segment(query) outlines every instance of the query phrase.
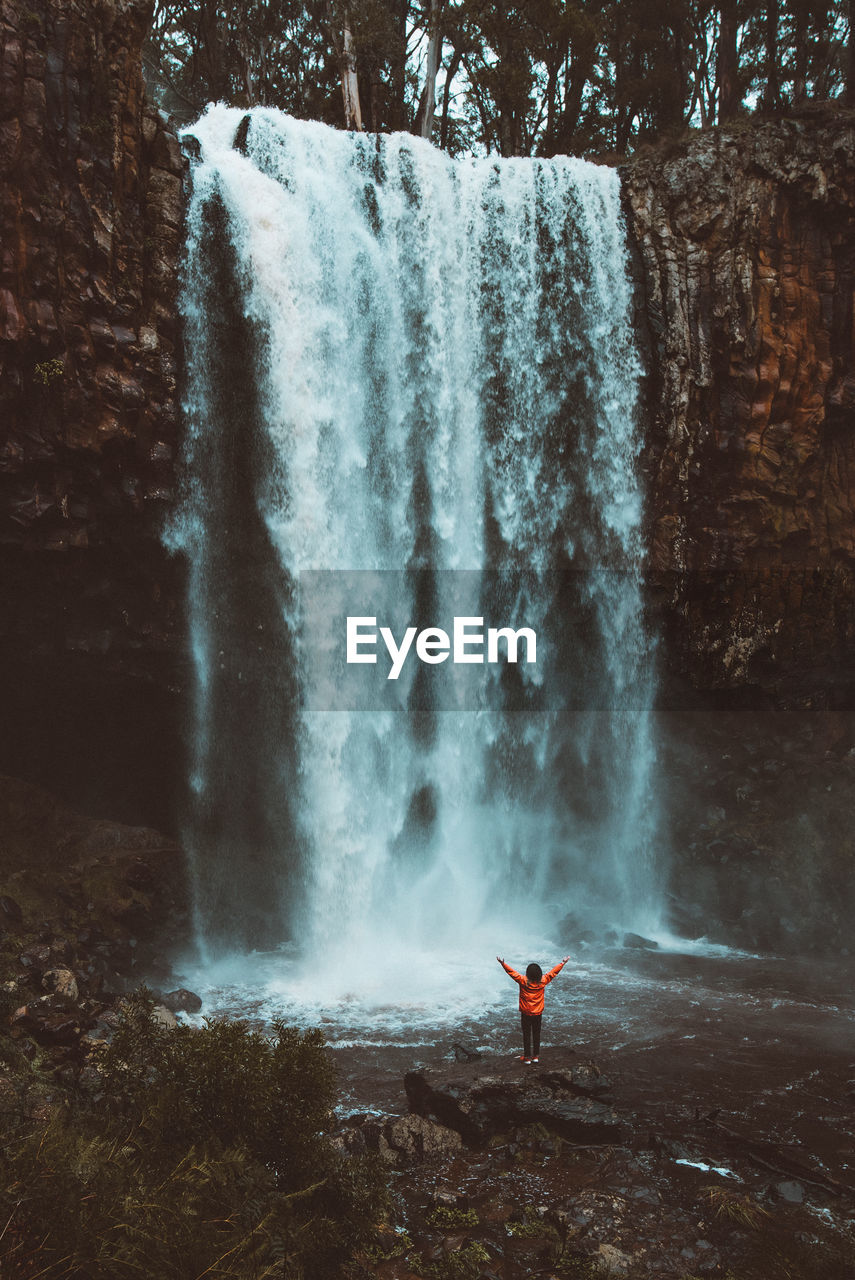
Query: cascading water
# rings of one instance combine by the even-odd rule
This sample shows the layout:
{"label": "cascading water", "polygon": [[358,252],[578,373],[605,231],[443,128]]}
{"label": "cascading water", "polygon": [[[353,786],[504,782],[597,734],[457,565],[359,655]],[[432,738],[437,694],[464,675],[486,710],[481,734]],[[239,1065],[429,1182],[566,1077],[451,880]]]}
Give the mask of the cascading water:
{"label": "cascading water", "polygon": [[[274,947],[289,939],[306,954],[340,957],[453,947],[485,926],[492,936],[546,938],[559,917],[651,929],[657,913],[652,644],[642,618],[638,381],[617,174],[576,159],[454,161],[410,135],[354,136],[261,109],[247,115],[217,106],[198,123],[184,288],[187,360],[187,483],[170,541],[188,556],[195,691],[192,783],[186,839],[193,865],[198,936],[209,953]],[[413,663],[374,705],[358,691],[367,668],[344,669],[344,633],[324,625],[344,612],[376,616],[399,636],[409,623],[450,628],[453,615],[482,615],[489,625],[533,628],[539,637],[536,667],[443,669]]]}

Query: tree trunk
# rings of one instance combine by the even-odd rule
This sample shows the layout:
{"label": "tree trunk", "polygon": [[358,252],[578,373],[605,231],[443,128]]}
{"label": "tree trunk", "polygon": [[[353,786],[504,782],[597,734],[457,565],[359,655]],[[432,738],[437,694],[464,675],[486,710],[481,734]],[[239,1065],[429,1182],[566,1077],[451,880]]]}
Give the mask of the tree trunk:
{"label": "tree trunk", "polygon": [[777,110],[780,104],[780,80],[778,60],[778,35],[779,17],[778,0],[767,0],[765,14],[765,22],[764,41],[766,69],[766,91],[764,97],[764,105],[769,110]]}
{"label": "tree trunk", "polygon": [[342,6],[340,19],[337,21],[333,0],[327,0],[327,8],[333,45],[341,68],[341,79],[345,124],[345,130],[363,130],[356,65],[356,52],[351,29],[349,13],[347,5]]}
{"label": "tree trunk", "polygon": [[846,101],[848,105],[855,106],[855,0],[849,0],[848,10],[849,24]]}
{"label": "tree trunk", "polygon": [[442,12],[444,0],[431,0],[429,18],[429,36],[426,63],[425,81],[414,124],[414,133],[426,139],[431,139],[435,109],[435,88],[442,46]]}
{"label": "tree trunk", "polygon": [[345,24],[343,28],[342,89],[346,129],[361,131],[363,127],[362,122],[357,75],[355,46],[349,24],[349,19],[345,10]]}
{"label": "tree trunk", "polygon": [[[451,85],[459,69],[462,55],[459,50],[455,49],[446,72],[446,77],[443,92],[443,103],[440,133],[440,147],[445,150],[448,140],[448,123],[450,99]],[[851,0],[854,5],[855,0]]]}
{"label": "tree trunk", "polygon": [[568,57],[565,62],[564,99],[563,111],[559,123],[555,149],[564,154],[574,154],[574,138],[580,119],[584,91],[593,69],[597,48],[596,39],[587,38],[583,41],[577,41],[572,60]]}
{"label": "tree trunk", "polygon": [[372,132],[378,133],[381,127],[382,111],[383,89],[379,66],[375,62],[371,67],[369,79],[369,112],[370,128]]}
{"label": "tree trunk", "polygon": [[223,49],[217,10],[216,0],[207,0],[200,6],[197,33],[198,60],[201,72],[200,77],[206,94],[213,102],[227,98],[227,88],[224,68]]}
{"label": "tree trunk", "polygon": [[407,126],[405,110],[405,71],[407,39],[406,32],[407,0],[392,0],[391,7],[394,30],[394,44],[390,56],[390,67],[389,88],[390,96],[389,111],[390,115],[389,124],[394,131],[403,131]]}
{"label": "tree trunk", "polygon": [[720,26],[718,53],[719,123],[735,115],[741,101],[738,71],[737,36],[738,25],[736,0],[722,0],[720,7]]}
{"label": "tree trunk", "polygon": [[807,98],[808,33],[809,19],[809,0],[796,0],[794,7],[794,59],[793,100],[796,105],[802,104]]}

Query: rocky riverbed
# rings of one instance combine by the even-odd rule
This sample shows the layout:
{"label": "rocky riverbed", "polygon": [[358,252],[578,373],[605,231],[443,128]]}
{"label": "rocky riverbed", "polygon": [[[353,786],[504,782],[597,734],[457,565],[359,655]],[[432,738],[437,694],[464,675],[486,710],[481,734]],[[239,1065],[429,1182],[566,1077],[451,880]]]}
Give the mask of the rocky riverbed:
{"label": "rocky riverbed", "polygon": [[712,1069],[706,1046],[678,1048],[668,1040],[610,1054],[607,1073],[581,1050],[553,1049],[535,1069],[506,1056],[451,1062],[405,1076],[406,1097],[413,1112],[391,1119],[358,1112],[347,1118],[336,1140],[345,1152],[373,1147],[391,1167],[398,1212],[385,1257],[371,1260],[370,1274],[402,1280],[425,1274],[490,1277],[559,1276],[850,1276],[853,1256],[851,1155],[853,1082],[848,1055],[793,1050],[742,1063],[727,1044]]}
{"label": "rocky riverbed", "polygon": [[246,985],[198,986],[202,1004],[171,965],[189,926],[180,849],[154,831],[79,816],[27,783],[0,781],[3,827],[0,903],[4,1061],[0,1074],[0,1111],[43,1120],[80,1090],[97,1093],[99,1047],[110,1040],[126,993],[143,981],[157,990],[162,1022],[212,1015],[241,1017],[263,1028],[276,1015],[302,1026],[321,1024],[340,1077],[340,1102],[329,1135],[344,1159],[374,1152],[386,1169],[393,1191],[393,1213],[356,1274],[398,1280],[425,1277],[511,1280],[526,1276],[722,1277],[842,1280],[855,1274],[855,1027],[850,959],[781,959],[714,948],[681,952],[635,945],[577,948],[561,980],[550,988],[542,1060],[534,1067],[519,1063],[513,992],[499,986],[479,1003],[478,974],[466,971],[475,996],[470,1006],[360,1006],[354,997],[299,1006],[281,977],[287,958],[274,954]]}

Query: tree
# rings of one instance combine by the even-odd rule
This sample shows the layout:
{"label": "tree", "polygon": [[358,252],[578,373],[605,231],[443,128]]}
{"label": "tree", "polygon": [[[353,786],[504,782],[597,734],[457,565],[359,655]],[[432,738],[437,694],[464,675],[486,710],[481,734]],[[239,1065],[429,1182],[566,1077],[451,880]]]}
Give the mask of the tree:
{"label": "tree", "polygon": [[455,154],[470,151],[516,155],[623,153],[668,133],[725,122],[743,109],[783,110],[815,97],[855,99],[855,42],[851,34],[855,0],[501,0],[191,0],[156,0],[154,24],[146,56],[147,72],[163,105],[188,120],[214,98],[245,106],[274,105],[296,116],[374,132],[409,129]]}
{"label": "tree", "polygon": [[775,111],[780,103],[780,74],[778,45],[779,25],[779,11],[778,0],[766,0],[765,10],[764,39],[766,82],[763,104],[769,110]]}
{"label": "tree", "polygon": [[345,129],[361,131],[363,127],[358,84],[356,51],[352,31],[352,22],[349,5],[345,2],[336,4],[334,0],[328,0],[329,21],[332,41],[340,66],[341,84],[344,112]]}
{"label": "tree", "polygon": [[430,0],[428,23],[428,42],[425,72],[425,81],[415,119],[413,132],[424,138],[431,138],[435,108],[435,89],[442,45],[442,13],[445,0]]}
{"label": "tree", "polygon": [[739,81],[737,42],[738,25],[737,12],[737,0],[721,0],[719,8],[719,25],[717,75],[718,97],[718,118],[720,122],[731,118],[738,109],[742,98]]}

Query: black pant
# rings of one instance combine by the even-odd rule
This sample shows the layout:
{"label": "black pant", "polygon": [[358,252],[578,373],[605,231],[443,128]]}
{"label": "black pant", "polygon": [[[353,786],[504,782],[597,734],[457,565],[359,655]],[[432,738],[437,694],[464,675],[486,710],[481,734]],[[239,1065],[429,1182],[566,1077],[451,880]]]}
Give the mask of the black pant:
{"label": "black pant", "polygon": [[521,1019],[524,1047],[524,1056],[528,1058],[539,1056],[541,1026],[542,1014],[532,1015],[521,1013]]}

